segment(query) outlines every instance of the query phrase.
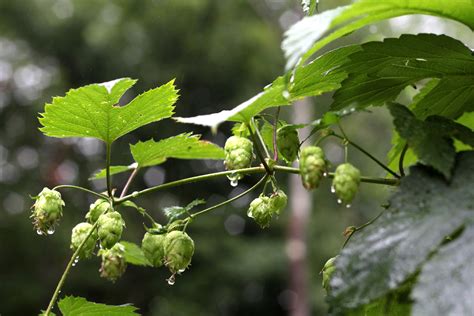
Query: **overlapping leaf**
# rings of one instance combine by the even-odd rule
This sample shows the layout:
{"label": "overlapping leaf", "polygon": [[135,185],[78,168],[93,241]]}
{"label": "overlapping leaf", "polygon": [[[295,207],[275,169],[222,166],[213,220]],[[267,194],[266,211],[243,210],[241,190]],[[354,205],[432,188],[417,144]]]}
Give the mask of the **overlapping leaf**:
{"label": "overlapping leaf", "polygon": [[124,305],[116,306],[108,305],[97,303],[87,301],[85,298],[79,297],[67,296],[60,300],[58,304],[60,310],[63,315],[72,316],[99,316],[97,315],[106,316],[135,316],[140,314],[136,313],[137,308],[128,304]]}
{"label": "overlapping leaf", "polygon": [[[398,192],[392,197],[390,208],[374,223],[356,234],[348,245],[341,253],[336,261],[336,271],[331,281],[331,291],[328,299],[336,314],[343,314],[347,310],[356,308],[383,296],[400,285],[421,268],[422,275],[414,295],[417,304],[423,305],[422,309],[414,308],[423,311],[436,310],[436,306],[446,306],[452,304],[459,304],[456,310],[467,310],[473,304],[464,298],[469,292],[457,296],[453,295],[449,297],[449,302],[444,303],[442,298],[433,301],[431,294],[447,284],[458,293],[463,289],[470,291],[473,285],[466,286],[466,280],[474,279],[474,270],[468,265],[463,264],[462,259],[466,252],[451,264],[447,255],[456,249],[462,252],[455,244],[442,246],[438,254],[432,257],[429,256],[440,247],[448,236],[452,235],[465,225],[471,225],[474,218],[474,192],[471,185],[474,180],[474,152],[458,154],[456,166],[451,182],[446,182],[443,177],[422,166],[413,167],[410,175],[403,179]],[[443,267],[446,283],[438,282],[434,269],[440,260],[444,260]],[[466,245],[472,237],[470,232],[465,230],[461,235],[459,243]],[[448,271],[453,268],[452,272],[464,278],[454,277]],[[431,277],[423,277],[425,268]],[[429,315],[429,313],[416,312],[415,315]]]}
{"label": "overlapping leaf", "polygon": [[304,18],[289,29],[285,34],[285,38],[281,46],[287,59],[286,69],[292,68],[299,62],[303,63],[322,47],[335,40],[367,25],[389,18],[411,14],[424,14],[438,16],[459,21],[474,30],[474,7],[471,0],[458,0],[454,3],[449,1],[441,0],[426,1],[422,0],[360,0],[351,5],[326,11],[320,14]]}
{"label": "overlapping leaf", "polygon": [[118,138],[144,125],[169,117],[173,114],[174,104],[178,97],[173,81],[154,89],[148,91],[138,96],[125,106],[117,106],[120,98],[136,81],[128,78],[124,78],[100,84],[92,84],[76,89],[72,89],[63,97],[55,97],[52,103],[45,106],[45,112],[41,114],[39,120],[43,127],[39,129],[47,136],[63,138],[68,137],[93,137],[110,144]]}
{"label": "overlapping leaf", "polygon": [[130,264],[141,266],[152,266],[145,256],[140,246],[137,245],[131,242],[123,241],[121,241],[120,244],[123,245],[125,261]]}

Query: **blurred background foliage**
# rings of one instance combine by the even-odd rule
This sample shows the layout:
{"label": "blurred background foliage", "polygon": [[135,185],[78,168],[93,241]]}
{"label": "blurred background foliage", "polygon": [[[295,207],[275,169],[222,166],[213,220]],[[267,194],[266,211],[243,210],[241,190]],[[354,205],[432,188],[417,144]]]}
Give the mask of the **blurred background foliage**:
{"label": "blurred background foliage", "polygon": [[[49,139],[38,131],[37,115],[54,95],[63,95],[69,88],[126,77],[136,78],[140,81],[125,97],[125,101],[144,91],[175,78],[181,96],[176,109],[178,116],[191,116],[231,108],[255,94],[283,71],[284,60],[279,46],[285,29],[302,17],[299,1],[281,0],[223,1],[219,0],[155,1],[29,0],[27,1],[0,1],[0,315],[33,315],[46,306],[70,254],[69,241],[71,228],[82,219],[93,199],[81,192],[62,191],[67,204],[62,223],[55,234],[47,238],[35,234],[29,219],[30,195],[35,195],[44,186],[72,183],[103,191],[104,181],[89,181],[88,177],[104,165],[104,145],[93,139]],[[195,221],[189,230],[196,243],[196,252],[191,269],[170,286],[165,281],[169,273],[164,269],[129,267],[124,277],[113,284],[99,278],[99,259],[79,263],[73,270],[61,294],[84,296],[90,300],[110,304],[134,303],[144,315],[288,315],[295,294],[288,289],[288,256],[294,252],[285,239],[288,223],[288,212],[263,232],[244,214],[252,197],[248,196]],[[325,315],[326,310],[319,272],[324,262],[338,252],[343,242],[342,230],[349,225],[359,225],[377,214],[390,190],[365,183],[351,209],[338,206],[326,183],[313,194],[314,203],[308,228],[309,239],[307,244],[312,315]],[[210,206],[243,191],[256,181],[248,176],[237,188],[230,187],[226,178],[199,184],[193,184],[141,198],[138,202],[157,218],[164,219],[160,209],[167,206],[186,204],[195,198],[205,198]],[[410,17],[374,25],[339,41],[336,45],[355,43],[415,31],[445,33],[469,42],[455,24],[434,18]],[[383,159],[390,146],[391,120],[385,111],[378,109],[370,113],[360,113],[344,121],[346,133],[377,156]],[[113,150],[113,164],[131,163],[127,144],[152,137],[157,139],[192,130],[223,146],[231,126],[224,125],[216,135],[194,126],[179,125],[168,120],[142,128],[117,142]],[[132,187],[137,189],[189,176],[223,169],[222,162],[175,160],[145,171]],[[128,225],[123,239],[139,243],[143,234],[143,218],[127,208],[123,213]],[[384,176],[383,170],[351,149],[350,158],[366,175]],[[327,141],[324,146],[329,158],[335,165],[341,162],[343,151],[339,143]],[[331,99],[327,94],[310,101],[316,117],[324,111]],[[350,1],[320,1],[320,11],[346,4]],[[118,176],[113,179],[117,186],[123,185],[125,176]],[[289,118],[292,108],[283,108],[283,115]],[[279,179],[284,187],[287,179],[282,174]],[[407,91],[403,97],[409,98],[414,91]]]}

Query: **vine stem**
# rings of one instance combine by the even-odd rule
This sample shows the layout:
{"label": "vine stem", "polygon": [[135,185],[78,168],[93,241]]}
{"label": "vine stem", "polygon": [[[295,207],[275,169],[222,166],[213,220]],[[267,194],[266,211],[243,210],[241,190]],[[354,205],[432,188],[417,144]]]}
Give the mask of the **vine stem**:
{"label": "vine stem", "polygon": [[357,232],[361,230],[375,222],[380,216],[382,216],[386,209],[384,208],[379,214],[370,220],[366,223],[358,227],[355,227],[348,237],[346,239],[342,247],[343,249],[347,245],[352,236]]}
{"label": "vine stem", "polygon": [[92,234],[96,229],[98,225],[98,221],[96,221],[96,222],[92,227],[92,228],[88,234],[84,239],[76,250],[71,257],[59,281],[51,299],[47,308],[45,312],[45,316],[49,316],[54,305],[57,299],[63,285],[75,261],[86,242]]}
{"label": "vine stem", "polygon": [[195,218],[195,217],[203,214],[215,209],[233,202],[234,201],[246,195],[251,192],[257,188],[264,182],[269,178],[269,175],[267,174],[258,181],[257,183],[247,190],[232,198],[220,203],[208,208],[190,215],[190,218]]}
{"label": "vine stem", "polygon": [[130,175],[120,195],[120,198],[123,198],[127,192],[133,180],[137,174],[139,169],[138,167],[133,170],[133,171]]}
{"label": "vine stem", "polygon": [[71,185],[58,185],[53,188],[53,190],[65,188],[71,188],[84,191],[91,194],[107,200],[109,199],[109,197],[103,194],[98,193],[93,191],[79,186]]}
{"label": "vine stem", "polygon": [[349,144],[357,149],[363,153],[385,170],[394,176],[395,178],[399,179],[402,177],[392,170],[379,160],[367,151],[357,144],[353,142],[346,137],[339,135],[335,133],[332,133],[331,135],[345,141]]}
{"label": "vine stem", "polygon": [[274,121],[273,132],[273,144],[274,156],[273,160],[276,161],[278,161],[278,156],[277,137],[277,131],[279,116],[281,107],[277,107]]}
{"label": "vine stem", "polygon": [[399,171],[401,176],[403,177],[405,176],[404,165],[404,160],[406,153],[409,147],[407,142],[404,146],[400,155],[399,162]]}
{"label": "vine stem", "polygon": [[106,148],[106,175],[107,191],[110,198],[112,198],[111,179],[110,173],[111,157],[111,144],[109,143],[107,143]]}
{"label": "vine stem", "polygon": [[[255,134],[257,135],[259,142],[259,143],[263,148],[265,152],[266,157],[269,158],[270,158],[270,154],[266,146],[262,136],[259,130],[256,125],[254,118],[252,118],[251,122],[255,130]],[[263,156],[262,154],[261,156]]]}

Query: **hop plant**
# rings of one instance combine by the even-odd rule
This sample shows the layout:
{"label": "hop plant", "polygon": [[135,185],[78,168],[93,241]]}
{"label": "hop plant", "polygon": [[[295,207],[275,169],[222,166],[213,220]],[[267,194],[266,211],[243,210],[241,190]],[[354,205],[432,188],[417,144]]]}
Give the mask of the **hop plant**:
{"label": "hop plant", "polygon": [[297,131],[295,129],[282,127],[283,128],[278,129],[277,134],[277,142],[278,150],[285,161],[289,163],[293,162],[296,158],[298,153],[299,145],[299,140]]}
{"label": "hop plant", "polygon": [[101,266],[99,270],[100,276],[114,282],[123,275],[126,269],[127,265],[124,256],[124,252],[125,250],[123,245],[117,242],[112,248],[108,249],[101,249],[98,254],[101,256],[102,260]]}
{"label": "hop plant", "polygon": [[287,203],[287,196],[284,191],[280,190],[275,191],[270,197],[269,202],[269,207],[273,213],[277,214],[278,215],[282,209],[283,210],[286,207]]}
{"label": "hop plant", "polygon": [[173,274],[175,273],[182,272],[188,267],[191,261],[192,257],[194,253],[194,242],[185,232],[179,231],[170,231],[166,236],[163,243],[164,248],[165,260],[165,264]]}
{"label": "hop plant", "polygon": [[275,209],[272,208],[272,204],[269,197],[262,195],[252,201],[247,212],[247,215],[255,220],[255,221],[261,228],[265,228],[269,226],[272,219],[274,212],[275,214]]}
{"label": "hop plant", "polygon": [[71,242],[70,247],[73,251],[77,250],[84,240],[89,236],[89,238],[87,239],[78,255],[81,259],[88,258],[92,255],[96,244],[97,238],[97,232],[93,231],[91,235],[89,235],[94,226],[89,223],[84,222],[78,224],[72,229]]}
{"label": "hop plant", "polygon": [[33,224],[35,229],[37,230],[38,234],[49,234],[54,233],[55,226],[57,225],[62,216],[62,211],[65,204],[61,197],[61,195],[58,191],[49,189],[45,187],[39,194],[36,198],[31,216],[30,216],[33,220]]}
{"label": "hop plant", "polygon": [[339,203],[349,204],[353,199],[358,191],[358,187],[360,183],[360,171],[352,165],[348,163],[346,163],[338,166],[335,172],[332,187],[338,198]]}
{"label": "hop plant", "polygon": [[165,255],[164,248],[165,234],[152,234],[148,232],[146,232],[142,241],[142,249],[145,256],[151,264],[155,267],[159,267],[163,265]]}
{"label": "hop plant", "polygon": [[333,257],[328,260],[323,267],[322,272],[322,285],[326,292],[329,292],[330,288],[330,280],[336,268],[335,265],[335,261],[337,257]]}
{"label": "hop plant", "polygon": [[119,212],[114,211],[104,214],[100,215],[98,219],[98,235],[102,247],[108,249],[112,248],[120,239],[125,224]]}
{"label": "hop plant", "polygon": [[[227,170],[233,170],[245,168],[250,167],[252,162],[253,154],[253,143],[246,138],[237,136],[231,136],[226,142],[224,147],[225,153],[225,165]],[[237,180],[243,177],[240,174],[237,178]]]}
{"label": "hop plant", "polygon": [[102,214],[106,212],[111,210],[111,208],[110,204],[107,200],[101,199],[97,199],[94,203],[90,205],[89,211],[86,215],[85,217],[90,223],[94,224]]}
{"label": "hop plant", "polygon": [[303,186],[308,190],[311,190],[318,187],[323,176],[326,170],[326,163],[325,156],[323,151],[320,147],[314,146],[309,146],[302,149],[300,159],[300,172]]}

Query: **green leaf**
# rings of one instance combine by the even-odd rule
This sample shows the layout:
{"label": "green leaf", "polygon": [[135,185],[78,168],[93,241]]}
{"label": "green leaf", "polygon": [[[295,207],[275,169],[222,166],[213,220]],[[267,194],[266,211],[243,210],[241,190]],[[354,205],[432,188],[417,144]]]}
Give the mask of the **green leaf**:
{"label": "green leaf", "polygon": [[195,199],[186,206],[185,207],[179,206],[175,206],[167,207],[163,209],[165,216],[167,216],[170,222],[175,220],[184,215],[187,214],[195,207],[206,203],[206,201],[202,199]]}
{"label": "green leaf", "polygon": [[116,306],[108,305],[97,303],[87,301],[85,298],[79,297],[67,296],[60,300],[58,304],[59,308],[63,315],[68,316],[135,316],[140,314],[136,313],[137,308],[128,304],[124,305]]}
{"label": "green leaf", "polygon": [[139,206],[134,202],[130,200],[126,200],[128,201],[124,201],[121,205],[132,208],[138,211],[141,215],[145,215],[146,211],[145,209]]}
{"label": "green leaf", "polygon": [[68,137],[91,137],[99,139],[109,144],[124,135],[144,125],[169,117],[173,114],[174,104],[178,97],[173,80],[162,86],[148,91],[138,96],[125,106],[117,106],[120,98],[126,90],[130,88],[137,80],[126,78],[100,84],[93,84],[76,89],[72,89],[63,97],[55,97],[52,103],[45,106],[45,112],[41,114],[39,120],[43,127],[39,129],[47,136],[63,138]]}
{"label": "green leaf", "polygon": [[[342,314],[345,310],[359,307],[385,295],[390,291],[397,288],[404,282],[433,259],[430,255],[440,246],[447,236],[451,235],[473,218],[474,213],[474,192],[471,185],[474,180],[474,152],[466,152],[458,155],[452,180],[448,182],[429,168],[418,166],[412,168],[410,174],[402,179],[399,189],[391,199],[389,209],[373,224],[356,233],[335,261],[336,270],[331,280],[331,290],[328,300],[336,314]],[[450,282],[463,286],[466,279],[462,280],[456,277],[451,277]],[[464,296],[459,296],[458,304],[466,304]],[[474,269],[469,271],[471,281],[474,276]]]}
{"label": "green leaf", "polygon": [[[110,169],[110,175],[112,175],[124,172],[131,170],[136,169],[137,165],[136,164],[132,164],[127,166],[123,165],[111,166]],[[89,180],[94,180],[101,179],[106,177],[106,169],[102,169],[97,172],[91,177],[90,176]]]}
{"label": "green leaf", "polygon": [[457,239],[443,246],[423,267],[416,286],[413,291],[412,296],[415,300],[413,315],[471,315],[474,310],[474,302],[473,298],[474,288],[474,247],[474,223],[472,220]]}
{"label": "green leaf", "polygon": [[188,159],[225,159],[224,149],[210,142],[206,141],[200,140],[200,135],[191,135],[191,133],[185,133],[179,135],[167,138],[159,141],[151,140],[135,144],[130,146],[133,157],[139,167],[146,167],[160,164],[164,162],[169,158]]}
{"label": "green leaf", "polygon": [[[457,93],[464,92],[458,101],[451,102],[448,98],[454,96],[451,91],[447,97],[440,98],[439,91],[447,91],[439,84],[426,91],[421,95],[422,99],[417,102],[418,112],[424,111],[429,115],[443,115],[454,118],[466,111],[474,111],[474,105],[469,101],[474,98],[474,93],[469,90],[474,86],[474,57],[470,49],[458,41],[443,35],[419,34],[417,35],[403,35],[399,38],[386,39],[382,42],[371,42],[362,45],[362,50],[349,56],[350,61],[345,68],[349,73],[348,78],[342,82],[342,87],[336,91],[331,109],[338,110],[348,107],[364,108],[370,106],[379,106],[394,100],[407,85],[411,85],[425,78],[441,78],[443,84],[451,81],[455,83],[456,87],[448,83],[449,89],[454,89]],[[434,97],[442,99],[431,105]],[[451,108],[445,107],[455,105]]]}
{"label": "green leaf", "polygon": [[474,7],[471,0],[457,0],[455,3],[443,0],[434,0],[430,1],[420,0],[408,0],[404,1],[394,0],[360,0],[351,5],[330,10],[310,17],[306,17],[291,27],[285,34],[285,38],[281,46],[287,59],[286,69],[292,68],[298,63],[302,64],[321,48],[333,41],[356,30],[373,23],[399,16],[411,14],[425,14],[443,17],[459,21],[474,30]]}
{"label": "green leaf", "polygon": [[424,121],[419,120],[412,114],[408,108],[398,104],[393,104],[388,107],[394,119],[394,124],[400,136],[405,139],[410,147],[419,158],[426,164],[432,166],[443,174],[446,178],[450,177],[452,168],[454,163],[455,151],[452,139],[454,137],[463,142],[469,145],[474,145],[474,132],[468,128],[443,117],[431,116]]}
{"label": "green leaf", "polygon": [[120,241],[120,244],[124,246],[124,257],[126,262],[133,265],[142,266],[152,266],[145,256],[140,246],[137,245],[131,242],[124,241]]}

